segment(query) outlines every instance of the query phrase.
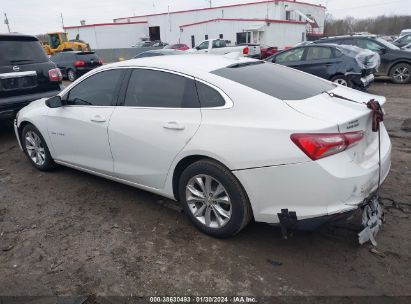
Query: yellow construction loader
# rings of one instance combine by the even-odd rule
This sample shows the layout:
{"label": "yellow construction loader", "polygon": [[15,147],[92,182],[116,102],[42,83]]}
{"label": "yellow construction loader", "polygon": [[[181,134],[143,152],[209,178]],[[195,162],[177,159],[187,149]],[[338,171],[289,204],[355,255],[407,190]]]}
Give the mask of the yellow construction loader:
{"label": "yellow construction loader", "polygon": [[43,42],[43,47],[45,51],[48,55],[53,55],[56,53],[63,51],[90,51],[89,45],[85,43],[74,41],[68,41],[67,37],[67,33],[61,32],[54,32],[52,33],[47,33]]}

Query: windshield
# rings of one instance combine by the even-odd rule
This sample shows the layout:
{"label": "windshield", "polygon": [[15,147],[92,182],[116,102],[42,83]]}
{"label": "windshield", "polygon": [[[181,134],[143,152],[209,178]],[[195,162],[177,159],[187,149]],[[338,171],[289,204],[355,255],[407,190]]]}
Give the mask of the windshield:
{"label": "windshield", "polygon": [[48,58],[45,53],[39,41],[35,40],[24,40],[11,39],[7,40],[0,40],[0,65],[19,65],[35,63],[40,63],[47,62]]}
{"label": "windshield", "polygon": [[389,42],[381,38],[376,38],[375,40],[379,42],[385,46],[390,49],[397,50],[401,49],[400,48]]}
{"label": "windshield", "polygon": [[309,98],[334,89],[335,85],[329,82],[294,69],[271,63],[259,61],[238,64],[213,71],[212,73],[217,75],[239,83],[279,99],[286,100],[300,100]]}

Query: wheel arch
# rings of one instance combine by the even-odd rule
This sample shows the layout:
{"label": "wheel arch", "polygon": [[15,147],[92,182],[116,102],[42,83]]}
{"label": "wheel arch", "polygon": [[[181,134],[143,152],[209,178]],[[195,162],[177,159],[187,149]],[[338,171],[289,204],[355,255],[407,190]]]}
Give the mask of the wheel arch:
{"label": "wheel arch", "polygon": [[387,75],[389,76],[391,73],[393,68],[397,65],[402,63],[405,64],[411,65],[411,60],[403,59],[399,59],[401,60],[396,61],[389,66],[388,73]]}
{"label": "wheel arch", "polygon": [[[178,187],[178,183],[182,173],[187,167],[196,162],[202,160],[207,160],[215,162],[224,167],[228,170],[231,171],[231,170],[228,165],[224,163],[216,158],[203,154],[191,154],[193,155],[188,155],[179,160],[175,167],[174,168],[172,178],[172,189],[174,197],[178,202],[179,200]],[[239,182],[246,193],[244,186],[242,185],[240,181]]]}

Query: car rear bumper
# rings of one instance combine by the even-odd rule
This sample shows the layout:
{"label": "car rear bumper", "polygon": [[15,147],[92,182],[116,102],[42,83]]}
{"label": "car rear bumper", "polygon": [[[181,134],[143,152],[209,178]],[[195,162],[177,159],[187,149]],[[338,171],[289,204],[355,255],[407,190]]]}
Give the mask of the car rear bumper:
{"label": "car rear bumper", "polygon": [[349,74],[348,76],[350,80],[353,84],[354,88],[362,89],[367,89],[374,81],[374,75],[372,74],[362,77],[362,75],[358,74]]}
{"label": "car rear bumper", "polygon": [[57,95],[61,90],[54,90],[52,91],[41,92],[37,93],[10,97],[0,99],[0,119],[6,119],[14,117],[17,112],[31,102],[38,99],[50,97]]}
{"label": "car rear bumper", "polygon": [[[309,161],[300,163],[232,171],[243,185],[249,197],[255,220],[272,224],[278,224],[280,220],[278,215],[284,210],[295,213],[298,221],[306,220],[329,221],[329,216],[338,215],[355,210],[369,197],[376,191],[378,183],[378,162],[374,159],[373,164],[366,168],[352,161],[347,154],[342,153],[316,161]],[[390,169],[391,162],[390,158],[391,152],[391,146],[388,136],[384,130],[384,146],[381,152],[381,182],[384,181]]]}

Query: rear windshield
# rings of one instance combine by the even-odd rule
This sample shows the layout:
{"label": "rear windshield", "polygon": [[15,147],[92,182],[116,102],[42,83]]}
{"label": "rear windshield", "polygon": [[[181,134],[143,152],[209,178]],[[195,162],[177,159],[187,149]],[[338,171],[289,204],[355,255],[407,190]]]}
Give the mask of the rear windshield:
{"label": "rear windshield", "polygon": [[213,71],[212,73],[217,75],[239,83],[279,99],[286,100],[299,100],[309,98],[327,91],[334,89],[335,85],[329,82],[295,70],[279,65],[261,61],[245,64],[240,64],[231,66]]}
{"label": "rear windshield", "polygon": [[98,56],[94,53],[80,53],[76,55],[79,60],[89,61],[90,60],[98,61],[99,60]]}
{"label": "rear windshield", "polygon": [[21,65],[35,63],[41,63],[46,62],[49,60],[42,47],[39,41],[35,40],[23,40],[9,39],[11,40],[4,39],[0,39],[0,65]]}

